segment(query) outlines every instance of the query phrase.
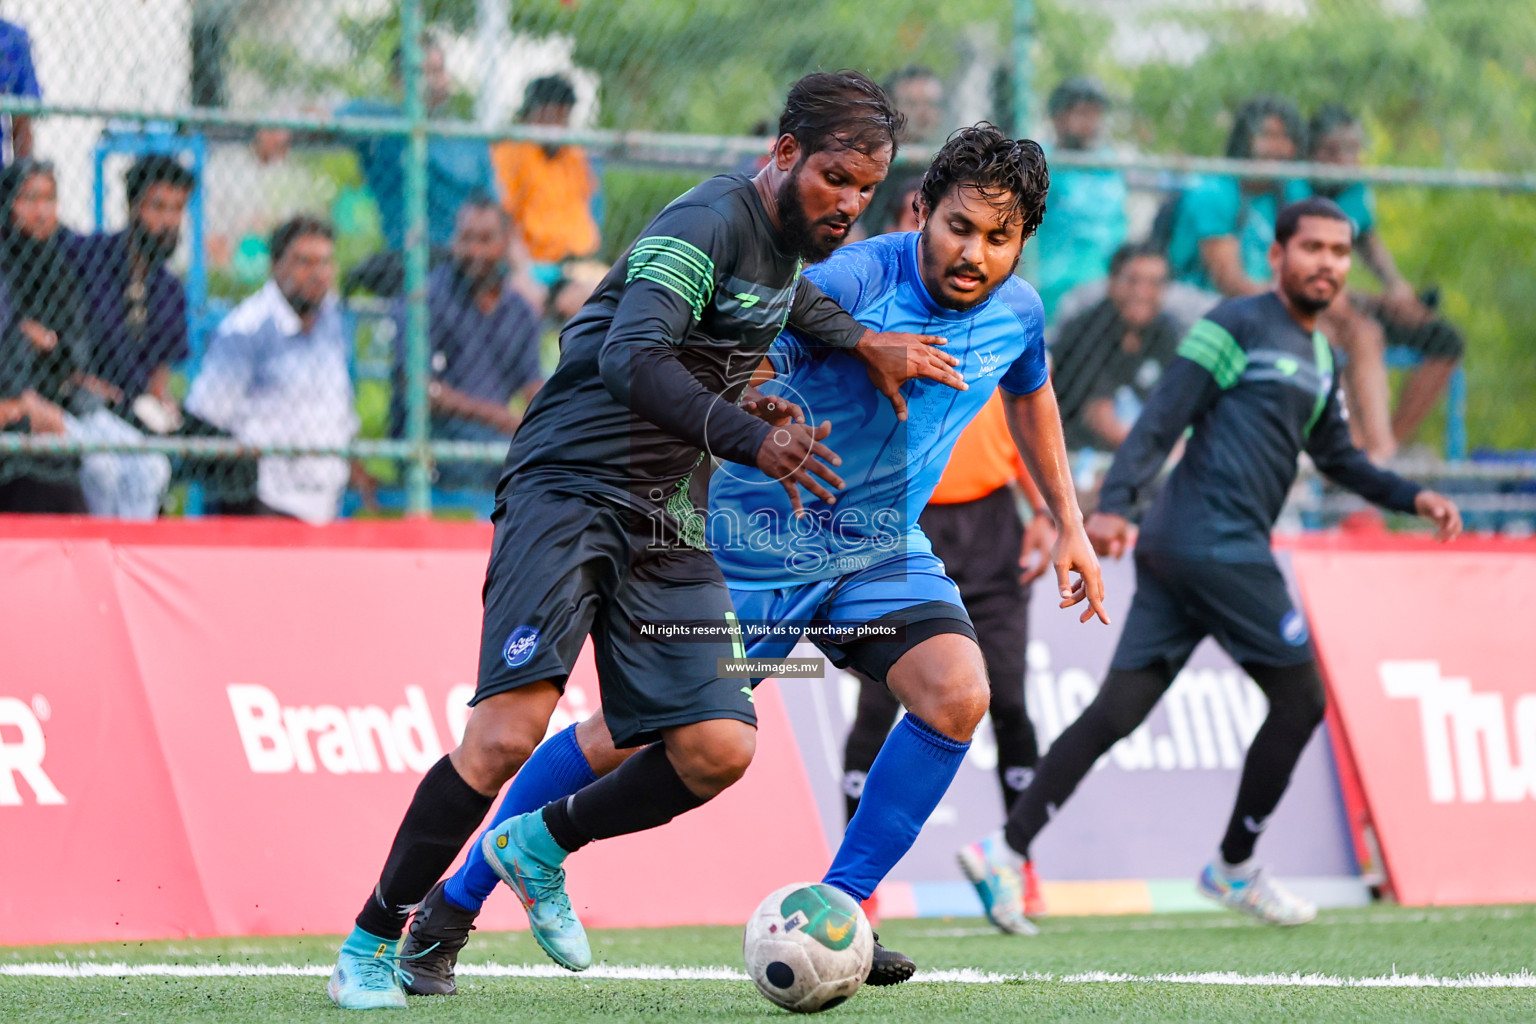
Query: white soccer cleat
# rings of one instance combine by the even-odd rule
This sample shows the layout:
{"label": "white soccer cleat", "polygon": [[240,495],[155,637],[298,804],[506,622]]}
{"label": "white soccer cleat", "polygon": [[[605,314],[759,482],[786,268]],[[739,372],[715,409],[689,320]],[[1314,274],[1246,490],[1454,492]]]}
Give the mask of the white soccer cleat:
{"label": "white soccer cleat", "polygon": [[1285,888],[1262,867],[1240,876],[1229,874],[1218,860],[1213,860],[1205,866],[1197,880],[1197,888],[1200,893],[1227,907],[1271,924],[1286,926],[1300,925],[1313,921],[1317,914],[1316,906]]}

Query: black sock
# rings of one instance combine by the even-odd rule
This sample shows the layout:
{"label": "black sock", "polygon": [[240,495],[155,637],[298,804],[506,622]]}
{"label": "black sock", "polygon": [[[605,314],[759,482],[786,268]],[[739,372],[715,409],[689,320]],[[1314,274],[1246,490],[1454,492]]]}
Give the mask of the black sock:
{"label": "black sock", "polygon": [[468,839],[475,833],[494,800],[467,785],[446,755],[424,775],[393,842],[376,889],[355,921],[359,928],[383,939],[399,939],[411,908],[422,900],[450,866]]}
{"label": "black sock", "polygon": [[543,813],[545,824],[556,843],[573,853],[589,842],[651,829],[667,823],[677,816],[708,802],[687,788],[668,758],[664,744],[658,742],[650,745],[623,763],[618,769],[590,784],[568,798],[555,801],[545,807]]}
{"label": "black sock", "polygon": [[846,821],[851,821],[861,799],[863,784],[901,709],[899,701],[892,695],[884,684],[855,673],[861,681],[856,714],[845,744],[843,787],[845,802]]}
{"label": "black sock", "polygon": [[1006,810],[1010,812],[1032,781],[1039,758],[1036,734],[1024,705],[1022,683],[1001,687],[994,681],[989,712],[996,743],[998,759],[996,768]]}
{"label": "black sock", "polygon": [[1221,856],[1228,864],[1239,864],[1251,858],[1257,840],[1288,785],[1295,766],[1326,710],[1323,685],[1314,660],[1303,664],[1279,667],[1250,664],[1243,666],[1268,697],[1270,708],[1248,751],[1231,820],[1221,845]]}
{"label": "black sock", "polygon": [[1058,737],[1037,766],[1033,779],[1011,808],[1003,833],[1011,849],[1028,859],[1030,844],[1103,754],[1142,722],[1172,681],[1170,667],[1161,665],[1137,670],[1111,670],[1097,696],[1087,709]]}

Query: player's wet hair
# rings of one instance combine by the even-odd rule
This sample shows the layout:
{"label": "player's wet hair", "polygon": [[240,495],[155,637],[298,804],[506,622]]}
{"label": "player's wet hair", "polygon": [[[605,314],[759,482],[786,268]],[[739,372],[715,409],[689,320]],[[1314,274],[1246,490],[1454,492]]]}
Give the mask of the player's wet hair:
{"label": "player's wet hair", "polygon": [[1132,261],[1139,258],[1155,258],[1167,263],[1168,258],[1165,248],[1150,241],[1124,243],[1114,253],[1109,261],[1108,273],[1110,277],[1114,277],[1127,265]]}
{"label": "player's wet hair", "polygon": [[1288,99],[1274,95],[1262,94],[1248,99],[1237,110],[1226,148],[1226,157],[1236,159],[1249,159],[1252,155],[1253,140],[1265,119],[1272,116],[1280,118],[1287,134],[1294,144],[1298,153],[1307,152],[1307,131],[1303,118],[1296,106]]}
{"label": "player's wet hair", "polygon": [[982,122],[953,133],[936,155],[923,178],[920,196],[930,213],[953,188],[962,187],[974,189],[1008,216],[1023,218],[1023,239],[1031,237],[1043,220],[1050,180],[1046,159],[1040,146],[1032,140],[1012,140],[994,125]]}
{"label": "player's wet hair", "polygon": [[1358,124],[1358,118],[1347,108],[1338,104],[1327,104],[1315,111],[1308,124],[1309,153],[1314,154],[1321,140],[1339,128],[1350,127]]}
{"label": "player's wet hair", "polygon": [[1315,196],[1286,205],[1276,217],[1274,239],[1283,249],[1297,233],[1301,219],[1305,217],[1317,217],[1341,221],[1350,226],[1352,243],[1354,238],[1355,226],[1353,221],[1337,203],[1325,197]]}
{"label": "player's wet hair", "polygon": [[893,161],[897,150],[897,138],[905,124],[905,119],[882,88],[870,78],[858,71],[844,70],[836,72],[818,72],[803,77],[791,87],[778,123],[778,135],[790,134],[799,142],[805,156],[831,148],[846,148],[870,155],[890,146]]}

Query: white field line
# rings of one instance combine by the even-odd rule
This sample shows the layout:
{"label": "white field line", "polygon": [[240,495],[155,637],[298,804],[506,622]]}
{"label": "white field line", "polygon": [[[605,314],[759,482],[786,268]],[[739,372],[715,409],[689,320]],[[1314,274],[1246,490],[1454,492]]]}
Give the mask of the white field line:
{"label": "white field line", "polygon": [[[1395,974],[1370,977],[1350,977],[1321,974],[1277,973],[1251,975],[1232,972],[1166,973],[1142,975],[1096,971],[1067,974],[1034,973],[1006,974],[965,969],[919,972],[912,981],[919,983],[999,984],[1017,982],[1052,984],[1170,984],[1251,987],[1458,989],[1522,988],[1536,989],[1536,973],[1524,970],[1516,974],[1473,974],[1448,977],[1414,974]],[[141,977],[323,977],[331,973],[327,965],[68,963],[0,963],[0,977],[42,977],[67,979]],[[681,968],[643,965],[639,966],[596,966],[580,974],[583,979],[666,981],[745,981],[748,977],[738,969],[726,967]],[[457,973],[464,977],[525,978],[535,979],[570,978],[574,975],[553,965],[460,964]]]}

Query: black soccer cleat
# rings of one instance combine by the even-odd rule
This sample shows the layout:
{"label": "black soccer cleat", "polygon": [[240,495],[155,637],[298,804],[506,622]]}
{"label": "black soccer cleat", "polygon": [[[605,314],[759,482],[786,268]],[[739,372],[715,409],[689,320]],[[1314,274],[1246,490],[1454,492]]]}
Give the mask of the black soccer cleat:
{"label": "black soccer cleat", "polygon": [[875,932],[872,965],[864,984],[874,986],[887,986],[899,984],[908,980],[914,975],[917,969],[916,963],[907,955],[887,948],[880,944],[877,933]]}
{"label": "black soccer cleat", "polygon": [[458,954],[467,943],[478,913],[458,907],[445,897],[445,883],[440,881],[418,906],[412,919],[399,956],[408,978],[403,987],[409,995],[452,995],[456,993],[455,969]]}

